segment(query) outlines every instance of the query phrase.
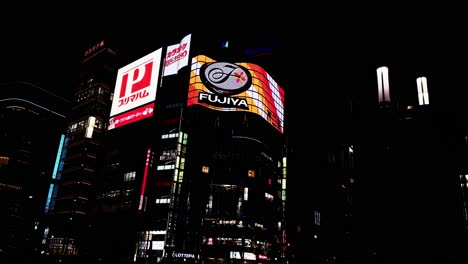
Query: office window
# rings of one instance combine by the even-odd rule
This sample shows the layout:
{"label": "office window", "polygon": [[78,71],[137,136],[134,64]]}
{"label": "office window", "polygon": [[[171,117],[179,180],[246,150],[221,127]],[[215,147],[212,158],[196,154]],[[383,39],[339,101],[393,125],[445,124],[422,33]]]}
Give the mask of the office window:
{"label": "office window", "polygon": [[124,182],[134,181],[136,176],[136,171],[132,171],[134,172],[128,172],[124,174]]}

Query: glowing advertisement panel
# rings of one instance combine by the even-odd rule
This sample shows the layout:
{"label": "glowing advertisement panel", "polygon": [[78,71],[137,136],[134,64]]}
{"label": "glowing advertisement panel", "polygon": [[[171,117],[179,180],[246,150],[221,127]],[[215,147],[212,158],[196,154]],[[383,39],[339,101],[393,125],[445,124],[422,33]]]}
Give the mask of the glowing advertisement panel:
{"label": "glowing advertisement panel", "polygon": [[191,37],[191,33],[183,38],[179,44],[172,45],[167,47],[166,56],[164,62],[164,76],[172,75],[177,74],[180,69],[188,65]]}
{"label": "glowing advertisement panel", "polygon": [[154,102],[147,105],[142,106],[132,110],[116,116],[110,118],[109,121],[108,130],[109,130],[123,126],[149,117],[153,116],[154,108]]}
{"label": "glowing advertisement panel", "polygon": [[118,71],[110,115],[112,117],[130,110],[155,101],[160,69],[162,48],[157,50],[121,68]]}
{"label": "glowing advertisement panel", "polygon": [[276,128],[279,132],[283,133],[284,125],[284,91],[263,68],[257,65],[249,63],[240,63],[218,62],[204,55],[199,55],[192,58],[191,71],[187,104],[189,106],[198,104],[217,111],[246,111],[259,115]]}

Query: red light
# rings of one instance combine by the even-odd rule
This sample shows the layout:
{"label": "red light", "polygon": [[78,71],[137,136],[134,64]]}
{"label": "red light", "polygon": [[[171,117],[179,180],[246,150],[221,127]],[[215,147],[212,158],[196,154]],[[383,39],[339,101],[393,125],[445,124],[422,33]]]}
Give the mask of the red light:
{"label": "red light", "polygon": [[270,179],[268,179],[268,185],[272,185],[272,180]]}
{"label": "red light", "polygon": [[151,151],[151,148],[148,148],[147,153],[146,161],[144,171],[142,186],[141,190],[139,206],[138,210],[142,210],[143,205],[143,201],[145,193],[146,184],[148,171],[148,163]]}
{"label": "red light", "polygon": [[165,182],[167,181],[161,182],[162,181],[157,181],[156,184],[157,187],[169,187],[173,184],[170,182]]}

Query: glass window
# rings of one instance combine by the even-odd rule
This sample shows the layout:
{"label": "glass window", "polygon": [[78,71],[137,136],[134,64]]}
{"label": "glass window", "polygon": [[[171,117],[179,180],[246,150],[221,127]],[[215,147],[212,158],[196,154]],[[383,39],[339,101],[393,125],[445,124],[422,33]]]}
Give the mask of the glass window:
{"label": "glass window", "polygon": [[128,172],[124,174],[124,182],[134,181],[136,176],[136,171],[132,171],[134,172]]}

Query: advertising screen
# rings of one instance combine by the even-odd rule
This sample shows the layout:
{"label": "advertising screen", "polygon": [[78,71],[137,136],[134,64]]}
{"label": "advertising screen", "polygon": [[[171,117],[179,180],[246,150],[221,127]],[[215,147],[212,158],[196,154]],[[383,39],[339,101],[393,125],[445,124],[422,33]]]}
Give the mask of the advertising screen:
{"label": "advertising screen", "polygon": [[199,55],[192,58],[187,106],[198,104],[219,111],[246,111],[259,115],[276,128],[279,132],[283,133],[284,123],[284,91],[263,68],[257,65],[249,63],[240,63],[218,62],[204,55]]}
{"label": "advertising screen", "polygon": [[[121,113],[138,108],[142,114],[142,115],[137,116],[141,118],[126,118],[127,124],[147,117],[152,116],[152,105],[150,110],[146,107],[142,107],[155,101],[160,69],[161,59],[161,53],[162,49],[161,48],[119,69],[118,71],[111,109],[110,115],[111,117],[111,121],[119,120],[125,117],[127,115]],[[109,129],[114,128],[118,126],[109,126]],[[143,113],[147,113],[151,110],[151,115]]]}

